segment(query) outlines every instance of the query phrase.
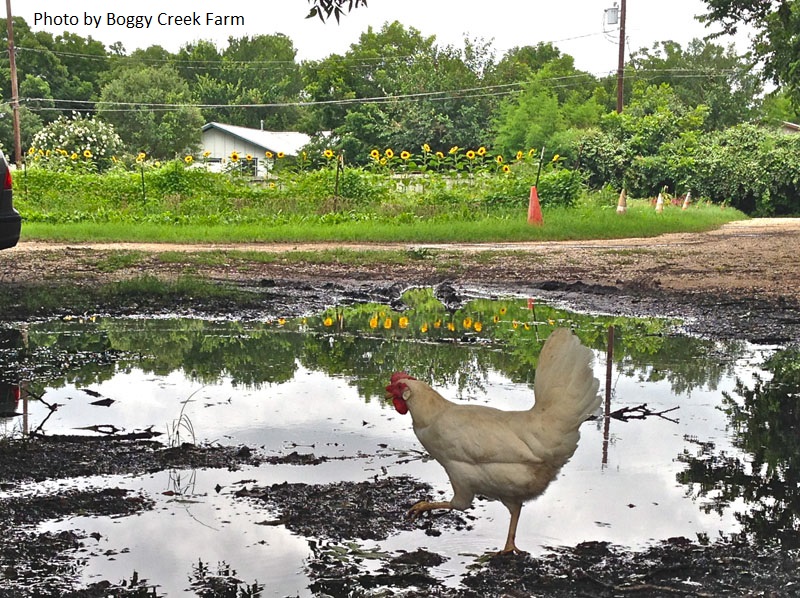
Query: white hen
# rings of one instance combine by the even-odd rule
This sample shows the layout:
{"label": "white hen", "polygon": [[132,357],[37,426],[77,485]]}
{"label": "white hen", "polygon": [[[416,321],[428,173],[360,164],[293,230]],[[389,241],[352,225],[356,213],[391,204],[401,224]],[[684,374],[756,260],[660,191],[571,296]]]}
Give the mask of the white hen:
{"label": "white hen", "polygon": [[399,413],[411,412],[414,432],[429,454],[445,468],[454,491],[453,499],[442,502],[421,501],[410,508],[409,515],[413,517],[432,509],[465,509],[471,506],[474,496],[481,495],[501,501],[509,510],[511,517],[506,543],[502,552],[521,552],[514,543],[522,505],[541,494],[576,450],[579,438],[579,426],[599,407],[598,382],[592,371],[592,353],[569,329],[556,329],[546,341],[540,355],[534,382],[535,404],[527,411],[505,411],[485,406],[457,404],[447,400],[425,383],[402,372],[394,373],[386,389]]}

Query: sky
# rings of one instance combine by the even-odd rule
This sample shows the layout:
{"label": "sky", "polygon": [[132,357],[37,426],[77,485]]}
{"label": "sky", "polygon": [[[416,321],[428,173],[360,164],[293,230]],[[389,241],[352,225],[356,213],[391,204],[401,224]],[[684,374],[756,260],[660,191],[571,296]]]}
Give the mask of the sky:
{"label": "sky", "polygon": [[[306,19],[310,6],[306,0],[263,0],[259,2],[222,3],[197,0],[114,2],[95,0],[67,3],[62,0],[12,0],[12,15],[23,17],[32,29],[58,34],[68,31],[106,43],[122,42],[127,52],[157,44],[174,53],[183,45],[200,39],[213,41],[221,49],[227,45],[227,38],[282,33],[291,38],[297,51],[297,60],[312,60],[347,51],[370,26],[377,31],[387,22],[398,21],[428,36],[434,35],[438,44],[462,47],[465,36],[490,42],[498,59],[510,48],[548,42],[575,58],[576,67],[599,76],[617,71],[619,32],[617,26],[604,23],[605,10],[614,4],[614,0],[561,0],[557,2],[538,2],[534,0],[506,0],[496,3],[474,0],[368,0],[368,7],[355,9],[337,25],[335,21],[324,24],[317,19]],[[651,46],[657,41],[673,40],[684,46],[694,37],[703,37],[715,29],[708,29],[693,17],[706,11],[703,0],[673,0],[667,3],[648,0],[627,0],[627,51]],[[743,52],[749,42],[744,34],[735,39],[723,38],[715,43],[733,43]]]}

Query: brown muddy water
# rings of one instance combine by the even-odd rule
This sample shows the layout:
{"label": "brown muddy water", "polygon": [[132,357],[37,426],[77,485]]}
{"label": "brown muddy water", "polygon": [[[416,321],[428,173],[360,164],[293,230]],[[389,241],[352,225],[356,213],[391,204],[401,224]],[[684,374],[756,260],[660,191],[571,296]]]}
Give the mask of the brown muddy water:
{"label": "brown muddy water", "polygon": [[[262,585],[264,596],[310,596],[320,579],[314,565],[323,560],[347,563],[349,573],[375,574],[392,559],[421,550],[436,555],[426,572],[442,587],[458,588],[466,576],[502,545],[509,515],[501,504],[481,500],[465,514],[412,523],[402,520],[403,511],[422,497],[449,498],[450,488],[442,467],[426,457],[412,431],[410,417],[397,414],[382,393],[391,372],[402,369],[431,382],[445,397],[505,409],[526,409],[533,403],[533,372],[541,343],[555,326],[570,326],[596,352],[595,375],[611,387],[611,418],[598,417],[584,424],[577,452],[545,494],[524,508],[517,543],[535,556],[588,542],[607,542],[636,552],[676,535],[702,542],[733,535],[757,540],[784,535],[796,537],[798,488],[774,489],[798,459],[797,437],[786,430],[795,408],[775,405],[776,397],[797,393],[789,366],[798,356],[790,348],[698,339],[673,333],[672,322],[578,314],[517,298],[475,299],[453,311],[422,290],[404,297],[404,306],[361,304],[286,320],[277,315],[247,322],[160,317],[110,318],[90,314],[5,327],[0,345],[0,379],[20,385],[20,397],[4,394],[0,435],[10,437],[30,434],[84,436],[155,432],[163,444],[245,445],[276,462],[225,469],[172,469],[143,475],[93,476],[5,485],[0,499],[98,486],[130,490],[155,502],[153,508],[129,516],[77,516],[39,523],[37,532],[80,531],[93,540],[76,555],[80,582],[130,579],[134,571],[162,595],[183,596],[197,563],[233,567],[239,580]],[[401,491],[384,510],[396,507],[397,524],[371,535],[344,532],[348,518],[370,521],[371,513],[357,498],[364,485],[384,482]],[[286,522],[287,498],[279,498],[281,488],[296,491],[299,511],[329,510],[328,525],[293,526]],[[317,503],[308,498],[328,488],[341,495],[339,502]],[[608,326],[615,328],[614,354],[607,363]]]}

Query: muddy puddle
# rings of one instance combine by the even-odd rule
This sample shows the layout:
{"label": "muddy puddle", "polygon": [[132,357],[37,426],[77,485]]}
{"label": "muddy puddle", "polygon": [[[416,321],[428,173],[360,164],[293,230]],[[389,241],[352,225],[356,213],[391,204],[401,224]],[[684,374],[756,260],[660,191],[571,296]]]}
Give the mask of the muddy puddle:
{"label": "muddy puddle", "polygon": [[[35,522],[26,531],[51,534],[79,533],[83,541],[73,551],[75,585],[142,579],[161,596],[190,595],[199,576],[233,578],[241,591],[269,596],[354,595],[348,579],[367,592],[464,590],[503,544],[509,514],[502,505],[480,500],[471,511],[407,521],[402,515],[417,499],[449,499],[450,488],[443,469],[423,453],[407,416],[399,415],[383,397],[390,374],[400,368],[430,382],[449,398],[508,409],[531,406],[533,374],[541,344],[555,326],[570,326],[596,352],[595,375],[611,388],[610,417],[585,422],[577,452],[545,494],[524,508],[516,540],[533,558],[576,547],[618,547],[640,553],[669,538],[684,537],[703,545],[724,536],[757,541],[779,538],[796,547],[799,498],[796,401],[783,400],[798,393],[797,351],[780,347],[698,339],[674,334],[674,322],[577,314],[523,298],[473,299],[455,305],[436,298],[430,289],[416,289],[395,305],[365,304],[344,306],[299,318],[283,319],[279,313],[262,319],[109,318],[90,314],[5,327],[0,338],[0,437],[39,436],[39,441],[88,446],[87,452],[110,452],[110,437],[143,435],[165,447],[243,447],[245,459],[128,471],[117,475],[71,472],[34,482],[21,477],[2,483],[0,501],[11,501],[105,487],[143,501],[136,511],[103,515],[89,509]],[[613,356],[607,368],[608,328],[614,326]]]}

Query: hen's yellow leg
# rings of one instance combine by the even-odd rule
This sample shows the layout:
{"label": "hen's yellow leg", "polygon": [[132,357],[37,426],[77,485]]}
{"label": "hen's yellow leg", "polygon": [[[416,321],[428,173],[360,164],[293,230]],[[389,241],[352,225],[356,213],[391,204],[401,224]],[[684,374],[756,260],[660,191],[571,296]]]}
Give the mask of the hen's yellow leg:
{"label": "hen's yellow leg", "polygon": [[511,553],[520,554],[526,554],[526,552],[518,548],[515,543],[516,532],[520,516],[522,505],[511,505],[505,504],[510,511],[511,517],[507,539],[504,549],[498,554],[507,554]]}
{"label": "hen's yellow leg", "polygon": [[436,509],[445,509],[452,510],[453,507],[450,501],[434,502],[430,502],[422,500],[415,504],[407,511],[406,516],[412,519],[416,519],[418,517],[424,512]]}

